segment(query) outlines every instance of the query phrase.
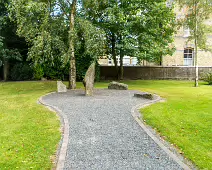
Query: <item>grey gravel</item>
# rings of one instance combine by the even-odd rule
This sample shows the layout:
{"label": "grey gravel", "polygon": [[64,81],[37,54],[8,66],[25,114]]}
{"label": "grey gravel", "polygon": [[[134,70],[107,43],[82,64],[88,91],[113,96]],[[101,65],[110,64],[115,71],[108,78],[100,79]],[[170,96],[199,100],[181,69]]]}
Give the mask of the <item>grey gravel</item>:
{"label": "grey gravel", "polygon": [[143,130],[137,123],[132,116],[130,110],[131,112],[132,107],[138,104],[147,102],[149,100],[133,97],[133,95],[138,91],[109,90],[105,89],[103,90],[95,90],[94,97],[84,97],[84,90],[77,90],[69,91],[66,93],[56,93],[48,95],[43,98],[44,101],[59,108],[69,118],[69,138],[68,149],[64,169],[81,170],[113,170],[117,169],[124,170],[132,169],[147,170],[176,170],[183,169],[159,147]]}

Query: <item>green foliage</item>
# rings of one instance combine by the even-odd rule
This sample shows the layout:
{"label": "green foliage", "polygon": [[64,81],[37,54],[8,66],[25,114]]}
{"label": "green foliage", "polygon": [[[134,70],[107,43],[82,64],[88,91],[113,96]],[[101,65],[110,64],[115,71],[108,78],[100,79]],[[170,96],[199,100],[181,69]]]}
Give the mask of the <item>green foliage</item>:
{"label": "green foliage", "polygon": [[[104,31],[103,31],[97,27],[93,26],[92,23],[87,20],[86,20],[79,16],[76,20],[76,27],[75,31],[77,36],[75,40],[75,47],[76,67],[76,77],[78,81],[84,80],[83,79],[87,70],[93,61],[94,62],[98,63],[97,62],[100,56],[104,56],[105,50],[103,47],[105,42],[104,39],[104,35],[105,35]],[[99,79],[99,74],[97,71],[96,75],[96,79]]]}
{"label": "green foliage", "polygon": [[98,82],[100,81],[100,64],[99,66],[98,62],[96,62],[95,71],[95,81]]}
{"label": "green foliage", "polygon": [[10,71],[10,79],[16,81],[32,80],[33,76],[33,68],[28,64],[22,63],[18,63],[14,65]]}
{"label": "green foliage", "polygon": [[[105,48],[103,48],[105,44],[105,32],[101,29],[100,28],[93,25],[90,21],[83,18],[81,17],[83,16],[80,16],[76,18],[76,26],[75,31],[76,35],[75,44],[75,49],[77,53],[82,53],[86,56],[90,56],[94,61],[97,61],[99,57],[104,55],[105,51]],[[87,63],[86,61],[84,64]]]}
{"label": "green foliage", "polygon": [[[61,60],[67,61],[66,55],[68,47],[68,26],[65,22],[63,15],[57,14],[53,15],[55,3],[54,1],[49,1],[49,3],[42,1],[33,1],[19,0],[21,1],[12,0],[9,7],[10,11],[10,16],[12,20],[16,22],[18,26],[17,29],[17,35],[24,37],[31,47],[28,53],[28,59],[33,61],[36,65],[37,64],[47,61],[53,62],[53,58],[56,56],[60,56]],[[61,27],[58,29],[58,25]]]}
{"label": "green foliage", "polygon": [[33,74],[35,80],[42,80],[40,79],[44,76],[44,72],[43,69],[41,65],[35,65],[34,68],[34,74],[33,72],[34,76]]}
{"label": "green foliage", "polygon": [[212,1],[210,0],[192,0],[194,1],[188,0],[178,0],[179,6],[182,8],[187,8],[187,13],[186,13],[184,18],[179,19],[179,24],[185,26],[190,29],[190,33],[191,35],[188,39],[188,41],[197,40],[197,47],[204,50],[208,50],[212,51],[212,48],[207,44],[206,33],[211,32],[211,26],[206,26],[205,22],[208,18],[209,20],[212,13]]}
{"label": "green foliage", "polygon": [[212,85],[212,72],[207,72],[209,73],[205,73],[203,76],[203,80],[207,82],[208,82],[209,85]]}
{"label": "green foliage", "polygon": [[92,62],[93,60],[93,58],[92,57],[88,55],[84,55],[80,53],[79,53],[77,54],[76,55],[76,66],[77,70],[76,75],[77,80],[79,81],[83,80],[84,77],[88,68]]}
{"label": "green foliage", "polygon": [[[70,47],[74,46],[76,56],[75,57],[77,61],[76,65],[77,71],[77,79],[80,80],[82,79],[91,61],[91,60],[96,61],[98,57],[103,55],[104,51],[104,32],[99,28],[94,26],[80,14],[81,9],[78,9],[75,18],[75,25],[73,31],[70,25],[70,14],[73,9],[70,5],[76,1],[69,2],[61,0],[57,1],[53,0],[47,1],[37,1],[19,0],[21,1],[12,0],[9,6],[10,12],[10,18],[17,23],[17,31],[18,35],[24,37],[30,45],[30,48],[28,54],[28,60],[32,61],[36,65],[40,65],[38,70],[35,68],[35,78],[39,79],[43,76],[49,79],[61,79],[63,80],[67,78],[67,73],[70,64],[68,62],[70,59],[72,52]],[[76,2],[82,5],[88,5],[88,1],[82,1]],[[89,1],[90,2],[98,2],[96,1]],[[42,67],[42,73],[40,70]]]}
{"label": "green foliage", "polygon": [[[91,10],[86,11],[88,16],[93,23],[100,26],[106,32],[107,36],[107,46],[108,54],[117,56],[118,55],[122,56],[126,55],[134,57],[138,57],[140,59],[144,59],[148,61],[158,61],[162,55],[172,54],[176,50],[169,45],[173,42],[173,35],[175,31],[175,16],[173,8],[168,8],[166,4],[166,0],[162,0],[156,1],[151,0],[147,2],[138,0],[124,0],[120,1],[108,1],[108,3],[104,3],[97,8],[96,7],[96,12],[90,11]],[[115,48],[113,49],[112,43],[115,43]],[[115,50],[115,53],[112,51]]]}
{"label": "green foliage", "polygon": [[44,77],[51,80],[68,80],[69,70],[69,65],[68,63],[65,65],[61,62],[59,58],[55,57],[53,63],[54,63],[53,65],[48,63],[48,61],[42,64],[41,63],[41,68],[42,66],[44,74],[43,78]]}
{"label": "green foliage", "polygon": [[[82,53],[82,55],[79,54],[81,53],[77,54],[76,55],[76,63],[77,73],[76,71],[77,77],[76,75],[77,81],[82,81],[86,73],[86,72],[91,64],[92,64],[93,61],[94,63],[93,57],[89,56],[91,55],[85,55],[85,57]],[[96,60],[95,76],[95,81],[99,81],[100,79],[100,70],[98,62]]]}
{"label": "green foliage", "polygon": [[8,49],[4,47],[3,38],[4,37],[0,37],[0,65],[1,67],[3,63],[4,65],[5,60],[14,59],[19,61],[23,60],[22,59],[21,55],[17,49]]}
{"label": "green foliage", "polygon": [[167,7],[166,2],[166,0],[162,0],[158,1],[155,1],[147,3],[142,3],[139,14],[138,16],[137,13],[133,15],[132,20],[132,27],[134,31],[134,36],[136,36],[138,40],[138,46],[139,50],[136,52],[136,56],[138,56],[138,59],[143,59],[148,61],[152,61],[156,62],[160,61],[161,56],[170,55],[172,55],[175,50],[176,49],[170,45],[174,41],[173,36],[175,32],[175,15],[173,9],[174,8]]}
{"label": "green foliage", "polygon": [[19,38],[16,34],[16,25],[12,22],[10,20],[8,14],[9,16],[9,10],[8,12],[7,5],[8,5],[10,1],[8,0],[0,0],[0,67],[3,66],[4,77],[5,81],[9,76],[8,74],[9,72],[8,68],[9,69],[8,65],[15,65],[13,64],[18,63],[21,61],[25,61],[27,50],[28,52],[28,48],[26,44],[26,43],[23,38]]}

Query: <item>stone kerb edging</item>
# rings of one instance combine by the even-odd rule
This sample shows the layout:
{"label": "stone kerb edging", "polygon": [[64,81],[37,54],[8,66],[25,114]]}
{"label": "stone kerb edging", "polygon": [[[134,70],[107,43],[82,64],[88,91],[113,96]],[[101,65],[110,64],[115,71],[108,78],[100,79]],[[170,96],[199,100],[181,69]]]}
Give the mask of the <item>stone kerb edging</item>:
{"label": "stone kerb edging", "polygon": [[[156,135],[154,135],[153,130],[149,129],[149,127],[145,127],[147,126],[139,119],[141,115],[139,111],[140,109],[148,106],[158,102],[163,101],[158,95],[154,95],[154,100],[151,100],[143,104],[139,104],[135,106],[131,109],[131,113],[134,118],[136,121],[145,132],[146,132],[148,136],[152,138],[152,139],[162,150],[168,154],[170,158],[171,158],[179,164],[183,169],[187,170],[191,170],[191,168],[187,165],[178,157],[167,148],[169,147],[166,147],[163,141]],[[57,92],[52,92],[54,93],[49,93],[39,98],[38,101],[41,104],[45,106],[50,110],[56,112],[58,116],[59,116],[61,121],[62,127],[63,136],[60,143],[61,143],[61,147],[58,148],[56,162],[56,170],[63,170],[64,167],[67,150],[69,137],[69,123],[67,118],[65,114],[58,108],[54,106],[48,104],[43,101],[43,97]]]}
{"label": "stone kerb edging", "polygon": [[131,113],[134,118],[136,121],[140,126],[148,135],[148,136],[152,138],[155,143],[164,151],[168,154],[168,156],[178,163],[184,170],[191,170],[191,168],[187,165],[179,158],[166,147],[159,137],[158,137],[152,133],[153,129],[152,131],[139,119],[141,114],[140,114],[139,110],[143,108],[158,102],[163,101],[165,100],[160,97],[161,96],[155,95],[154,96],[154,100],[147,102],[143,104],[139,104],[135,106],[131,109]]}
{"label": "stone kerb edging", "polygon": [[61,141],[60,140],[61,145],[58,148],[56,160],[56,170],[63,170],[65,162],[66,155],[67,151],[69,136],[69,123],[67,118],[65,114],[58,108],[54,106],[48,104],[43,101],[43,97],[57,92],[51,92],[53,93],[49,93],[43,96],[38,99],[38,102],[46,107],[50,110],[56,112],[59,117],[60,117],[62,133],[63,133],[62,136],[63,134]]}

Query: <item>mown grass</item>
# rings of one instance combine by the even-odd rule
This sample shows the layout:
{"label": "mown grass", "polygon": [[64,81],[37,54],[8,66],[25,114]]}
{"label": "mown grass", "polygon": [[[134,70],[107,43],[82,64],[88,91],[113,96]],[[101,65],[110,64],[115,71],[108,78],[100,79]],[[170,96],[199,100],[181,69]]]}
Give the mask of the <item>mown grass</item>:
{"label": "mown grass", "polygon": [[51,169],[53,165],[52,163],[53,155],[54,155],[61,136],[60,131],[60,123],[59,119],[54,112],[49,111],[49,110],[42,106],[37,104],[37,100],[40,96],[52,91],[54,91],[56,86],[55,82],[22,82],[16,83],[0,83],[0,170],[7,169]]}
{"label": "mown grass", "polygon": [[[42,95],[55,90],[56,86],[56,82],[22,82],[20,83],[0,83],[0,165],[0,169],[50,169],[52,166],[51,157],[55,152],[60,138],[59,125],[59,121],[55,114],[44,107],[37,104],[36,101]],[[198,88],[193,87],[193,82],[187,81],[145,81],[139,80],[137,81],[125,81],[131,89],[156,93],[167,100],[163,103],[158,103],[141,110],[146,123],[157,129],[167,140],[174,144],[182,151],[185,156],[191,160],[201,169],[211,169],[212,165],[212,131],[211,127],[212,121],[212,86],[208,86],[201,82]],[[109,82],[100,82],[95,84],[95,88],[106,88]],[[77,83],[78,88],[82,88],[82,83]]]}
{"label": "mown grass", "polygon": [[183,154],[193,162],[201,169],[212,169],[212,86],[205,85],[205,83],[201,82],[198,88],[193,87],[194,82],[184,81],[131,81],[127,82],[131,89],[135,89],[155,93],[168,100],[164,103],[158,103],[150,106],[141,110],[141,114],[142,113],[147,124],[157,129],[157,131],[161,133],[161,135],[166,137],[166,139],[175,145],[181,150]]}
{"label": "mown grass", "polygon": [[[176,81],[154,80],[138,80],[136,81],[124,81],[124,83],[128,84],[130,89],[144,91],[153,93],[157,94],[166,99],[166,102],[162,103],[158,103],[150,106],[141,110],[141,113],[146,123],[154,128],[163,136],[170,142],[176,146],[180,151],[198,167],[201,169],[212,169],[212,86],[207,85],[203,82],[200,82],[200,87],[194,87],[194,81]],[[96,84],[96,88],[106,88],[109,82],[101,82]]]}

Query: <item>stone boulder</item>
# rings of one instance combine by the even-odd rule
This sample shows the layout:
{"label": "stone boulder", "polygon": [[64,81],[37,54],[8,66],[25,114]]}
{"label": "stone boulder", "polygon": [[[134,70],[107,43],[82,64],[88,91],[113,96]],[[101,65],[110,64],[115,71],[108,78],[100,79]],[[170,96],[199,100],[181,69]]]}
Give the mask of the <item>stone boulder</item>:
{"label": "stone boulder", "polygon": [[153,94],[144,92],[145,93],[136,93],[135,92],[134,97],[143,98],[147,99],[152,100],[154,99],[154,95]]}
{"label": "stone boulder", "polygon": [[41,81],[47,81],[47,79],[43,77],[42,76]]}
{"label": "stone boulder", "polygon": [[83,84],[85,88],[85,95],[88,96],[93,96],[94,87],[95,71],[95,63],[92,63],[88,69],[86,73],[85,77],[83,81]]}
{"label": "stone boulder", "polygon": [[119,83],[114,81],[112,82],[108,85],[108,89],[122,90],[128,90],[128,85],[123,83]]}
{"label": "stone boulder", "polygon": [[66,85],[63,84],[62,81],[57,81],[57,92],[67,92],[67,88]]}

